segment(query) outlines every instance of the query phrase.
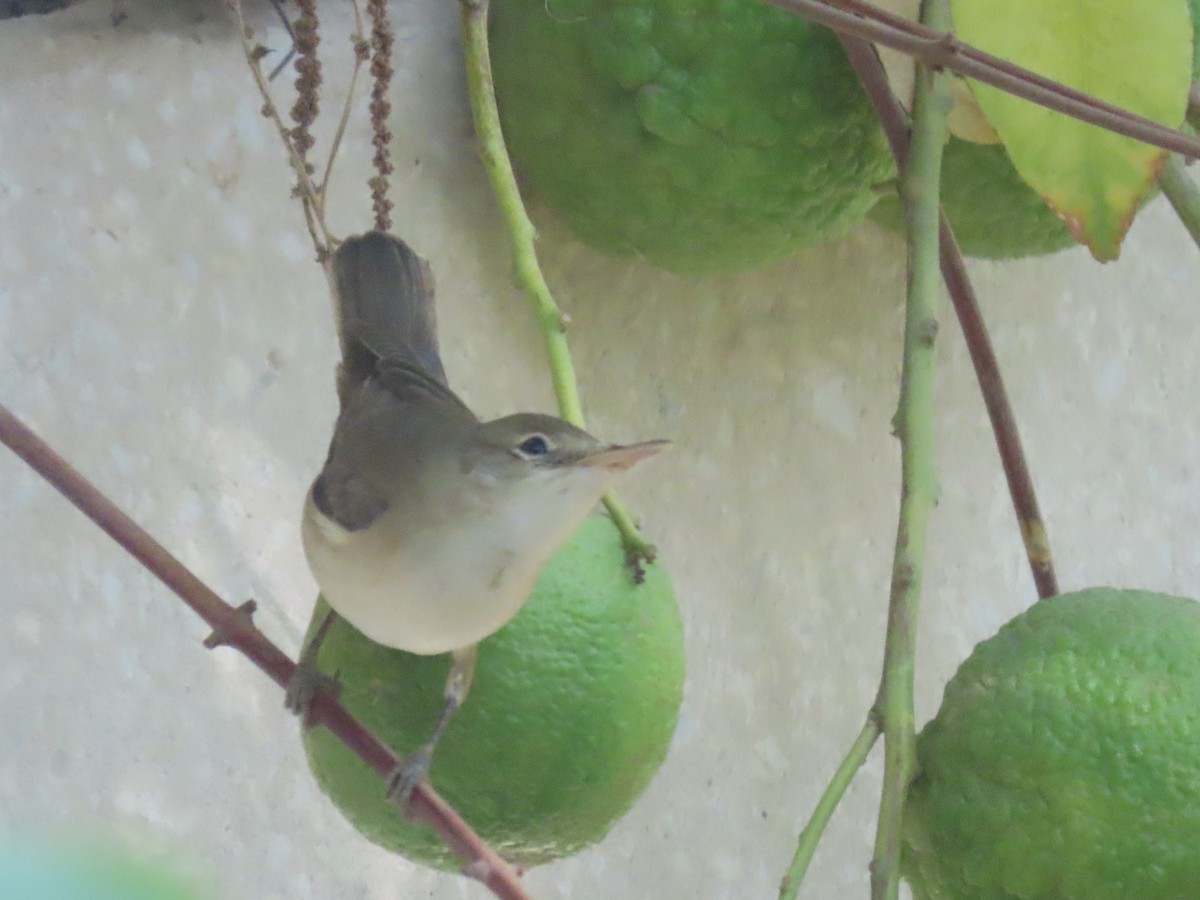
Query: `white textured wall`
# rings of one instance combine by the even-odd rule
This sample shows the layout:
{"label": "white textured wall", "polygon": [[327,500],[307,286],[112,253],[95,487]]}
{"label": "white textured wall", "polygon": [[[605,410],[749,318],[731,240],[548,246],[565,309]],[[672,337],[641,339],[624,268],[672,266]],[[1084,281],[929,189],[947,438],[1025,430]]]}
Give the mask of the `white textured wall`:
{"label": "white textured wall", "polygon": [[[311,255],[278,144],[268,127],[218,2],[126,2],[131,18],[113,30],[107,0],[95,0],[62,14],[0,23],[0,397],[223,595],[260,601],[259,625],[294,653],[314,597],[295,525],[301,498],[323,455],[335,408],[331,319],[324,280]],[[543,245],[549,280],[574,322],[571,338],[594,431],[616,439],[670,435],[678,445],[626,488],[678,580],[691,662],[685,707],[671,757],[645,797],[599,848],[527,876],[539,897],[772,897],[798,828],[861,721],[876,684],[897,500],[897,447],[888,430],[897,395],[903,257],[898,239],[870,227],[755,274],[695,282],[593,254],[548,223]],[[203,651],[203,624],[8,453],[0,452],[0,613],[0,823],[21,829],[73,820],[157,835],[211,875],[221,898],[483,897],[482,887],[414,867],[363,842],[314,788],[278,689],[232,651]],[[972,266],[1029,449],[1064,588],[1105,583],[1200,595],[1195,539],[1200,505],[1197,253],[1160,198],[1138,220],[1120,263],[1099,267],[1081,250],[1034,262]],[[473,150],[452,0],[413,0],[396,6],[397,231],[432,261],[440,283],[443,347],[453,383],[482,414],[553,408],[538,337],[509,275],[505,238]],[[969,648],[1033,599],[1000,469],[961,340],[948,316],[940,346],[938,456],[943,495],[934,521],[920,640],[919,717],[933,714],[944,682]],[[826,837],[808,897],[862,897],[880,766],[874,757]],[[356,119],[336,178],[332,227],[343,233],[367,227],[365,131]],[[263,2],[250,10],[275,48],[286,43]],[[340,96],[347,67],[329,63],[327,97]],[[326,2],[328,24],[346,20],[345,8]]]}

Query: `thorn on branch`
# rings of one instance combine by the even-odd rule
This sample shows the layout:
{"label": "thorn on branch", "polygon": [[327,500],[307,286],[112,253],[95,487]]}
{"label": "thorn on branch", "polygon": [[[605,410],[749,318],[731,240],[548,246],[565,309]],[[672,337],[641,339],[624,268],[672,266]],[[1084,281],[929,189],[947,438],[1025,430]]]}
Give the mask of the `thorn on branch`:
{"label": "thorn on branch", "polygon": [[467,877],[486,884],[492,872],[491,867],[486,861],[481,858],[477,858],[462,868],[462,874]]}
{"label": "thorn on branch", "polygon": [[[203,642],[203,646],[210,650],[230,643],[228,634],[223,629],[215,629]],[[253,625],[252,618],[257,608],[256,600],[249,599],[235,609],[235,614],[244,619],[248,624]]]}

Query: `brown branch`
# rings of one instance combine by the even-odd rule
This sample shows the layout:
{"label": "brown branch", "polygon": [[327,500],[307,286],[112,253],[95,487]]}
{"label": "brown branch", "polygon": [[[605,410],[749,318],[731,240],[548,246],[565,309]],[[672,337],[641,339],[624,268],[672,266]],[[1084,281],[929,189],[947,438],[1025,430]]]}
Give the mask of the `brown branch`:
{"label": "brown branch", "polygon": [[[0,440],[180,598],[214,630],[205,646],[228,645],[239,651],[280,686],[286,688],[296,665],[251,622],[252,603],[237,610],[224,601],[8,410],[0,404]],[[456,811],[426,782],[415,787],[409,806],[411,816],[433,828],[464,864],[464,873],[484,883],[496,896],[510,900],[530,900],[513,869],[471,829]],[[326,727],[384,779],[400,763],[398,757],[332,697],[321,693],[313,703],[312,719]]]}
{"label": "brown branch", "polygon": [[[943,277],[962,330],[989,417],[1039,598],[1043,599],[1059,592],[1048,539],[1016,422],[1001,375],[998,362],[957,242],[943,212],[940,223],[940,260]],[[908,156],[910,135],[904,112],[891,92],[885,72],[872,46],[859,38],[839,34],[839,38],[880,118],[898,165],[902,171]]]}
{"label": "brown branch", "polygon": [[928,64],[946,68],[1042,106],[1106,129],[1191,158],[1200,158],[1200,139],[1163,125],[994,56],[958,40],[952,33],[936,31],[858,0],[763,0],[768,3],[829,27],[838,32],[892,48],[916,57]]}

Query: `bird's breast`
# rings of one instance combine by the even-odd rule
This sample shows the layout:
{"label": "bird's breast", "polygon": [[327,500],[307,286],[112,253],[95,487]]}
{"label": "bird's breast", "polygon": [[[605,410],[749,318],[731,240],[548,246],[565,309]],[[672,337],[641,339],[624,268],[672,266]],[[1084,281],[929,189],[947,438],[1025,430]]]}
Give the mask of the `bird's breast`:
{"label": "bird's breast", "polygon": [[420,654],[436,654],[468,646],[490,635],[514,616],[532,591],[542,560],[523,557],[510,543],[513,534],[484,525],[453,528],[415,527],[389,512],[362,531],[347,531],[321,514],[310,498],[306,504],[302,530],[305,555],[323,596],[333,609],[372,640],[383,645]]}

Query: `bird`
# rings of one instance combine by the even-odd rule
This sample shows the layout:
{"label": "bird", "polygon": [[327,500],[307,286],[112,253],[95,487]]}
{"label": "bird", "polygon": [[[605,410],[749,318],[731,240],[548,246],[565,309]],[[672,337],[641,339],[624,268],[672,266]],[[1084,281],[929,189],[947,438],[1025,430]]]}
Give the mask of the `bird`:
{"label": "bird", "polygon": [[619,474],[662,451],[669,440],[610,445],[560,417],[527,412],[483,422],[449,387],[439,352],[432,272],[428,264],[397,236],[375,229],[339,243],[328,266],[341,354],[336,380],[340,409],[323,467],[305,497],[301,531],[306,561],[330,610],[307,647],[288,691],[287,706],[305,715],[318,689],[336,689],[336,682],[318,671],[316,655],[331,623],[340,616],[377,644],[422,655],[452,654],[440,718],[427,741],[397,767],[386,783],[389,798],[403,805],[428,770],[436,746],[452,716],[467,697],[474,672],[477,644],[512,619],[531,595],[544,564],[590,512]]}

